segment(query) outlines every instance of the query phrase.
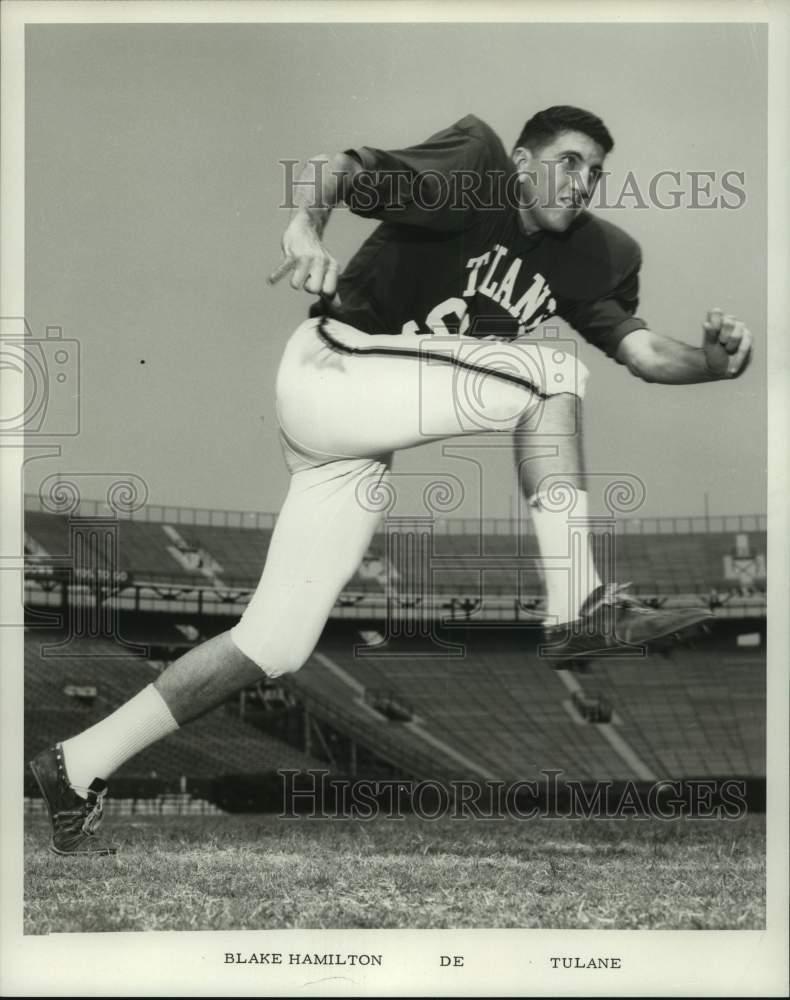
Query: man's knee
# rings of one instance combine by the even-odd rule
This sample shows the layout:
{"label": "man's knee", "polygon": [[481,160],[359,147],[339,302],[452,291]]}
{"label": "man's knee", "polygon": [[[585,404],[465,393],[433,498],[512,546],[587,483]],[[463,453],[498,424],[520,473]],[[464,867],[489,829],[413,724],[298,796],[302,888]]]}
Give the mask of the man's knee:
{"label": "man's knee", "polygon": [[567,410],[569,414],[576,414],[580,403],[585,394],[589,372],[586,366],[574,356],[557,351],[550,354],[550,362],[544,365],[539,382],[536,378],[532,387],[498,379],[495,388],[485,402],[485,412],[488,423],[494,428],[509,429],[520,428],[537,430],[545,419],[545,414],[549,411],[556,413]]}
{"label": "man's knee", "polygon": [[267,677],[274,678],[298,671],[306,662],[313,650],[313,644],[306,642],[299,636],[277,635],[265,634],[264,631],[251,625],[243,618],[229,632],[234,643],[242,653],[256,664]]}

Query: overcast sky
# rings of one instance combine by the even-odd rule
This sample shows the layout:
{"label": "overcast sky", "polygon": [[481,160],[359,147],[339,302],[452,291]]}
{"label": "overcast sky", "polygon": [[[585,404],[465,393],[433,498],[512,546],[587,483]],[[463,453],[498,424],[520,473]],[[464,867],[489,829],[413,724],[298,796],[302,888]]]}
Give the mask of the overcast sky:
{"label": "overcast sky", "polygon": [[[408,25],[304,25],[211,26],[36,26],[27,28],[26,314],[36,335],[55,324],[81,345],[82,431],[64,444],[62,459],[29,463],[28,490],[52,472],[132,472],[146,479],[152,503],[277,511],[288,486],[274,422],[273,390],[277,361],[288,336],[306,313],[310,298],[264,282],[279,257],[283,171],[277,162],[364,144],[388,148],[414,143],[472,111],[489,122],[510,146],[528,116],[551,103],[581,104],[602,116],[615,138],[610,185],[617,193],[630,170],[644,186],[660,170],[680,171],[685,192],[690,192],[689,171],[744,171],[746,202],[739,210],[623,207],[600,212],[639,240],[644,254],[640,314],[652,328],[698,344],[705,310],[716,305],[745,319],[756,337],[756,361],[738,382],[690,387],[647,386],[585,344],[579,349],[592,374],[586,407],[586,442],[591,470],[637,474],[647,487],[644,515],[701,513],[707,492],[712,513],[762,512],[765,508],[765,66],[765,31],[762,26]],[[484,464],[484,514],[509,514],[515,490],[509,446],[466,451]],[[445,470],[464,478],[472,467],[436,445],[400,454],[395,467],[399,473]],[[342,210],[330,224],[326,243],[343,263],[372,227]],[[468,503],[458,513],[478,514]]]}

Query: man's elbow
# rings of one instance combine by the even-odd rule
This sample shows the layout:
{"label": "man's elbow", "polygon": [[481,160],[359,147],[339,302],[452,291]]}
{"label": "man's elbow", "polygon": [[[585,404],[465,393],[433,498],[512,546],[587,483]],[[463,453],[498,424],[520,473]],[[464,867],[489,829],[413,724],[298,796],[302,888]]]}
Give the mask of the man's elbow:
{"label": "man's elbow", "polygon": [[616,356],[617,361],[626,366],[631,374],[643,381],[650,383],[661,382],[662,354],[657,350],[649,331],[637,330],[622,341]]}
{"label": "man's elbow", "polygon": [[352,156],[345,152],[336,152],[328,158],[331,170],[338,176],[342,176],[345,179],[351,178],[363,170],[362,164],[356,157]]}
{"label": "man's elbow", "polygon": [[310,157],[305,163],[305,169],[310,169],[322,177],[327,173],[331,174],[335,177],[341,179],[352,177],[363,169],[359,160],[345,152],[337,152],[331,153],[321,152]]}
{"label": "man's elbow", "polygon": [[651,355],[642,355],[629,359],[625,363],[630,373],[641,380],[648,383],[656,383],[661,381],[660,372],[661,368],[659,356]]}

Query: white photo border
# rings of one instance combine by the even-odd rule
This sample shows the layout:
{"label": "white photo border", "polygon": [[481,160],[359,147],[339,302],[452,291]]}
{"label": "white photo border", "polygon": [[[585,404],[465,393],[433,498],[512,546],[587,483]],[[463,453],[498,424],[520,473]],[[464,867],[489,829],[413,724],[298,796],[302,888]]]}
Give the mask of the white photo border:
{"label": "white photo border", "polygon": [[[788,433],[790,429],[790,337],[788,333],[790,256],[787,164],[790,157],[788,126],[790,4],[719,0],[693,2],[539,2],[287,2],[68,2],[5,0],[2,6],[2,277],[0,288],[3,315],[24,316],[24,29],[31,23],[166,23],[338,21],[639,23],[666,22],[760,22],[769,24],[769,217],[768,221],[769,527],[770,534],[768,640],[767,929],[750,931],[357,930],[130,933],[28,936],[22,934],[22,628],[0,627],[3,669],[0,673],[0,724],[2,728],[0,908],[0,991],[5,995],[265,995],[547,995],[786,996],[788,947],[788,623],[790,564],[788,553]],[[380,951],[387,957],[382,969],[360,969],[355,984],[341,977],[305,984],[305,975],[285,966],[267,971],[223,965],[225,951]],[[7,554],[21,551],[22,454],[17,447],[0,446],[3,488],[0,565],[0,621],[19,622],[22,560]],[[595,978],[553,978],[545,957],[556,954],[623,955],[623,969],[598,971]],[[434,956],[446,952],[476,957],[451,979],[441,974]],[[3,389],[9,408],[21,399],[22,386],[3,373]]]}

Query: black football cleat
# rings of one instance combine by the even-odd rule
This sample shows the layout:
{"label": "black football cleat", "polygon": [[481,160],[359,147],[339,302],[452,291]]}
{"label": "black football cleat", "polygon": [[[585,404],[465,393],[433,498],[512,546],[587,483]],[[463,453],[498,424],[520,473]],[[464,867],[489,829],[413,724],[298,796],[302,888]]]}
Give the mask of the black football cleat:
{"label": "black football cleat", "polygon": [[59,744],[37,755],[29,764],[47,806],[52,827],[50,851],[58,855],[79,856],[98,856],[115,854],[118,846],[95,836],[102,820],[104,800],[108,789],[107,783],[101,779],[95,778],[87,790],[87,798],[82,798],[71,785],[66,774],[62,746]]}
{"label": "black football cleat", "polygon": [[620,655],[641,655],[660,639],[664,647],[667,641],[682,641],[691,636],[710,631],[709,624],[715,616],[706,608],[654,608],[625,593],[629,585],[608,584],[599,586],[587,599],[581,609],[579,618],[567,624],[544,627],[544,642],[538,649],[539,656],[555,667],[565,666],[568,661]]}

